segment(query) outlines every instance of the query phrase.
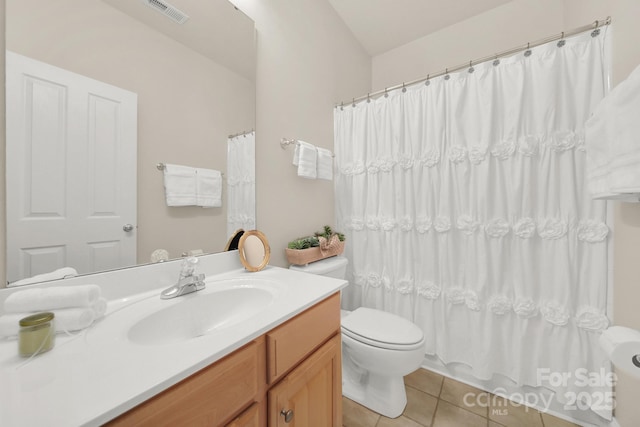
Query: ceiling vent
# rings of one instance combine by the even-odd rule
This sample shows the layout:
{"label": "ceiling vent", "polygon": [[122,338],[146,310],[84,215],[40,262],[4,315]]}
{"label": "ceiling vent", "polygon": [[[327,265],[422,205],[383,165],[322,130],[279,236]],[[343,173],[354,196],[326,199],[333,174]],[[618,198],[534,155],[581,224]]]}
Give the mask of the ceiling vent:
{"label": "ceiling vent", "polygon": [[177,23],[182,24],[188,20],[190,17],[169,3],[163,0],[141,0],[150,7],[166,16]]}

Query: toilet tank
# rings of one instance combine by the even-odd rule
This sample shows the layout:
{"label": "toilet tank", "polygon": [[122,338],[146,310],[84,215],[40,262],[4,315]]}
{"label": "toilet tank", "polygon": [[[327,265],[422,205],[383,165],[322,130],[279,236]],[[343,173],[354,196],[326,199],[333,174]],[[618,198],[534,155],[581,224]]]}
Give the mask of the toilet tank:
{"label": "toilet tank", "polygon": [[348,262],[347,258],[340,256],[335,256],[301,266],[292,265],[288,268],[295,270],[313,274],[342,279],[346,278],[346,269]]}

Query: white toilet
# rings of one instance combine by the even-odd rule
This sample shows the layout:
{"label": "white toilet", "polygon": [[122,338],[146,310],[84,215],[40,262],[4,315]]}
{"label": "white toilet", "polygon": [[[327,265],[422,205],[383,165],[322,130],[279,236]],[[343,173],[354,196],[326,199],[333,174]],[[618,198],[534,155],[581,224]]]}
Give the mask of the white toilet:
{"label": "white toilet", "polygon": [[[342,332],[342,367],[343,395],[378,413],[390,418],[395,418],[401,415],[407,403],[403,377],[419,368],[424,356],[424,336],[421,330],[413,323],[399,316],[379,310],[362,307],[351,312],[342,310],[341,326]],[[348,259],[338,256],[319,261],[303,266],[290,266],[295,270],[337,278],[344,278]]]}

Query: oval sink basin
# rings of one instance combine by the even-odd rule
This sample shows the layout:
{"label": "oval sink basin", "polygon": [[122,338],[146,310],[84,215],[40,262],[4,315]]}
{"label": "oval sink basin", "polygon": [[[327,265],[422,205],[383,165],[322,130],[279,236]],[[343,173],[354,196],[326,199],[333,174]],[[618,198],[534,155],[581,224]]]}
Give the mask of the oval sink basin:
{"label": "oval sink basin", "polygon": [[175,302],[170,306],[159,310],[141,319],[130,328],[128,332],[129,341],[145,345],[158,345],[175,343],[211,333],[218,330],[232,326],[261,312],[274,300],[274,294],[270,290],[254,287],[234,287],[234,288],[219,290],[211,292],[201,291],[179,297],[170,301]]}

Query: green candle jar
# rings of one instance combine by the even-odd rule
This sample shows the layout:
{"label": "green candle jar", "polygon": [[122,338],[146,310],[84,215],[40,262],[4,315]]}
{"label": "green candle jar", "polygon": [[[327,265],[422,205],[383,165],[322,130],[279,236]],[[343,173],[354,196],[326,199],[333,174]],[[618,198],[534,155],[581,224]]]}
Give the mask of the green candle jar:
{"label": "green candle jar", "polygon": [[18,338],[19,355],[23,357],[28,357],[49,351],[53,348],[55,340],[55,330],[53,322],[54,317],[54,313],[48,312],[42,312],[25,317],[19,321],[20,328]]}

